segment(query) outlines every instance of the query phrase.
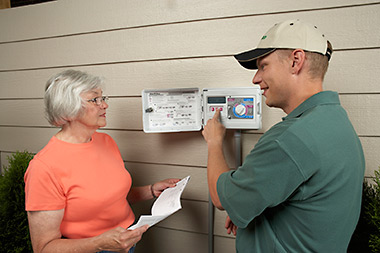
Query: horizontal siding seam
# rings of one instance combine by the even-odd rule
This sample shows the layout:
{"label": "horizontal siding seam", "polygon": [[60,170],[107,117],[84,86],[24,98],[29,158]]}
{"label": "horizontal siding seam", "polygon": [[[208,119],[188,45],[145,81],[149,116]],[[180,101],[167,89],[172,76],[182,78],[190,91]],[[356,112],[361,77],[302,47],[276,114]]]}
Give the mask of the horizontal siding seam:
{"label": "horizontal siding seam", "polygon": [[[133,60],[104,62],[92,63],[76,64],[60,65],[45,67],[26,68],[16,69],[6,69],[0,70],[0,73],[18,72],[23,71],[49,70],[50,69],[74,68],[84,67],[113,65],[124,64],[142,63],[155,62],[174,61],[183,60],[206,59],[216,58],[220,58],[233,57],[235,54],[223,54],[219,55],[211,55],[195,56],[179,57],[161,58],[157,58],[137,60]],[[360,48],[348,48],[334,49],[334,52],[359,51],[360,50],[376,50],[380,49],[380,47],[362,47]]]}
{"label": "horizontal siding seam", "polygon": [[173,25],[201,22],[207,22],[220,20],[235,19],[240,18],[262,16],[273,15],[277,15],[287,13],[312,12],[316,11],[337,9],[348,8],[354,8],[375,5],[380,5],[380,1],[376,3],[372,3],[356,4],[337,6],[329,7],[323,7],[310,9],[290,10],[271,12],[261,13],[245,14],[228,16],[220,17],[212,17],[187,20],[169,22],[165,22],[153,24],[146,24],[127,27],[112,28],[95,31],[83,32],[61,35],[43,37],[19,40],[0,42],[0,45],[5,44],[17,43],[33,41],[69,37],[103,33],[118,31],[126,30],[141,29],[153,27]]}

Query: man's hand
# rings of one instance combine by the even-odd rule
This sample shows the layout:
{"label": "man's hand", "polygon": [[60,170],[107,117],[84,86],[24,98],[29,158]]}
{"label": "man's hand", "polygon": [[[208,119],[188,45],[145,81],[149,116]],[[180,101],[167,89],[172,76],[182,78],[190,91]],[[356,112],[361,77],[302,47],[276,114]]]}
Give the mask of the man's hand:
{"label": "man's hand", "polygon": [[227,233],[230,234],[231,234],[231,231],[236,237],[237,231],[237,227],[231,220],[229,216],[227,216],[226,218],[225,225],[226,230],[227,228]]}
{"label": "man's hand", "polygon": [[222,145],[226,130],[222,123],[220,121],[220,111],[217,109],[213,117],[213,118],[208,120],[206,125],[203,130],[202,133],[203,136],[208,145]]}

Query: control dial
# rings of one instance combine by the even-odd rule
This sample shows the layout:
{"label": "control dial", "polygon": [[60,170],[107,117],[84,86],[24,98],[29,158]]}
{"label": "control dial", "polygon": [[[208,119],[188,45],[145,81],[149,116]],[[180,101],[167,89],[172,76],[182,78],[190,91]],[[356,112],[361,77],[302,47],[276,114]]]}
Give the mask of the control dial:
{"label": "control dial", "polygon": [[247,110],[248,109],[244,106],[246,105],[240,104],[239,104],[235,106],[235,113],[240,116],[242,116],[246,114]]}

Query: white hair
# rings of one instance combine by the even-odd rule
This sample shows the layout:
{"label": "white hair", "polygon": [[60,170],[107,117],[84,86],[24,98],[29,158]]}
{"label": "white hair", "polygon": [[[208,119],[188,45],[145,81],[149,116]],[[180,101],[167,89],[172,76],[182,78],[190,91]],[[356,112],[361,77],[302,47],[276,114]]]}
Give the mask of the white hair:
{"label": "white hair", "polygon": [[66,70],[57,74],[50,78],[46,84],[44,100],[46,117],[50,124],[60,127],[79,116],[84,107],[84,102],[80,95],[85,92],[100,88],[103,88],[104,84],[103,78],[95,76],[76,70]]}

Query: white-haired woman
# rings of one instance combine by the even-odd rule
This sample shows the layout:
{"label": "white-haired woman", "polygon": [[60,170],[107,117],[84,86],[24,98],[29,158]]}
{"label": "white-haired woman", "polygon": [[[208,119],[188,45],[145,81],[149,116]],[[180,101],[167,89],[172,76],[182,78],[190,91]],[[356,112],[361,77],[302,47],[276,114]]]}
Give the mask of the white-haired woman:
{"label": "white-haired woman", "polygon": [[96,132],[97,129],[106,125],[107,98],[103,94],[103,79],[77,70],[66,70],[52,77],[47,83],[45,91],[45,107],[48,120],[51,124],[62,128],[34,158],[30,163],[25,176],[26,209],[28,214],[30,233],[34,252],[99,252],[104,251],[133,252],[135,243],[140,240],[143,233],[147,230],[147,226],[136,229],[132,231],[126,230],[136,219],[129,204],[158,197],[166,188],[175,186],[179,179],[167,179],[151,185],[131,188],[132,180],[130,175],[126,169],[118,148],[114,140],[108,134]]}

